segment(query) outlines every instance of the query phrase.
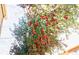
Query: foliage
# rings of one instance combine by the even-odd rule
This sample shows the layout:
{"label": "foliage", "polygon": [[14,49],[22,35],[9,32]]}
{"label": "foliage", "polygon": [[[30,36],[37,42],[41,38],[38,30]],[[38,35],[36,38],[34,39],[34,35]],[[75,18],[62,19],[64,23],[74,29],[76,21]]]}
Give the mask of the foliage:
{"label": "foliage", "polygon": [[22,55],[24,54],[31,55],[29,54],[34,55],[40,54],[41,55],[45,55],[45,53],[50,53],[51,55],[52,51],[53,51],[57,48],[58,49],[62,49],[63,45],[58,39],[57,36],[58,34],[64,31],[70,26],[75,23],[75,21],[77,18],[78,13],[78,9],[77,5],[51,5],[47,4],[45,5],[41,5],[37,4],[39,5],[31,4],[33,5],[25,5],[30,7],[28,9],[27,7],[28,22],[26,22],[26,19],[24,17],[20,20],[18,25],[16,26],[15,24],[15,28],[13,32],[15,37],[18,42],[18,43],[17,47],[15,44],[12,50],[11,48],[11,52],[13,53],[14,51],[14,54],[22,54]]}

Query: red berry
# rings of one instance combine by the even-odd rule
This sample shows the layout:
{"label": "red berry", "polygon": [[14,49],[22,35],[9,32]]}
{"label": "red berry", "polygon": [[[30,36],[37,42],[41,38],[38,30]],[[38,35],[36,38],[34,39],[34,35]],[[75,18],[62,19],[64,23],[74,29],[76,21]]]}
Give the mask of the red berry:
{"label": "red berry", "polygon": [[39,41],[41,38],[39,35],[38,37]]}
{"label": "red berry", "polygon": [[35,30],[33,33],[34,34],[36,34]]}
{"label": "red berry", "polygon": [[40,46],[38,45],[39,50],[40,48]]}
{"label": "red berry", "polygon": [[33,36],[34,36],[33,32],[32,35]]}
{"label": "red berry", "polygon": [[46,21],[46,26],[48,26],[48,23]]}
{"label": "red berry", "polygon": [[44,40],[41,38],[40,40],[41,44],[45,44]]}
{"label": "red berry", "polygon": [[40,48],[39,44],[36,43],[36,47],[39,48]]}
{"label": "red berry", "polygon": [[48,16],[40,16],[41,19],[44,19],[48,20]]}
{"label": "red berry", "polygon": [[41,19],[44,19],[44,16],[40,16]]}
{"label": "red berry", "polygon": [[35,30],[33,28],[32,33],[35,34],[36,34]]}
{"label": "red berry", "polygon": [[46,43],[46,41],[44,45],[48,44]]}
{"label": "red berry", "polygon": [[34,40],[34,43],[37,43],[38,41],[38,39]]}
{"label": "red berry", "polygon": [[40,37],[40,41],[43,41],[42,37],[41,39]]}
{"label": "red berry", "polygon": [[31,26],[32,24],[31,20],[30,22],[29,20],[28,25]]}
{"label": "red berry", "polygon": [[36,27],[40,24],[36,21],[35,23],[34,23],[35,28]]}
{"label": "red berry", "polygon": [[42,44],[43,39],[41,38],[40,37],[39,42]]}
{"label": "red berry", "polygon": [[67,21],[68,18],[67,14],[66,16],[65,14],[64,19],[66,19]]}
{"label": "red berry", "polygon": [[49,21],[52,22],[57,22],[57,19],[53,18]]}
{"label": "red berry", "polygon": [[45,45],[45,42],[44,41],[40,42],[44,45]]}
{"label": "red berry", "polygon": [[44,17],[46,18],[46,21],[48,21],[48,16]]}
{"label": "red berry", "polygon": [[36,42],[36,47],[38,47],[38,44]]}
{"label": "red berry", "polygon": [[48,21],[46,21],[46,26],[50,25],[50,22]]}
{"label": "red berry", "polygon": [[44,28],[42,28],[41,31],[41,33],[44,33]]}
{"label": "red berry", "polygon": [[49,36],[45,35],[44,34],[43,39],[48,39],[48,37]]}

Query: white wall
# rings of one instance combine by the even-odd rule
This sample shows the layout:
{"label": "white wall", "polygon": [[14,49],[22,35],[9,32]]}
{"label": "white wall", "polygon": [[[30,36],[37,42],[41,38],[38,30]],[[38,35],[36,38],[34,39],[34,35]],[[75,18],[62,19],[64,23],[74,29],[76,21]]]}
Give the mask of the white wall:
{"label": "white wall", "polygon": [[7,11],[7,15],[3,22],[1,34],[0,39],[0,54],[9,54],[9,50],[12,42],[15,40],[13,36],[11,34],[11,30],[10,32],[9,28],[13,29],[13,23],[16,23],[17,24],[19,20],[18,18],[19,18],[24,15],[24,11],[21,7],[14,5],[6,5]]}

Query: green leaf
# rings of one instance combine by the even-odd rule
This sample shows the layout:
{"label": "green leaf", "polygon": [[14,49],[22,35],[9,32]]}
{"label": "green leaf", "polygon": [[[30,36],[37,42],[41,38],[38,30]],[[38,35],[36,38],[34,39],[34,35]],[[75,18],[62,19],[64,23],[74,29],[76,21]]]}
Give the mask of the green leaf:
{"label": "green leaf", "polygon": [[41,20],[39,16],[38,17],[38,22]]}
{"label": "green leaf", "polygon": [[34,35],[33,38],[36,39],[39,37],[36,35]]}
{"label": "green leaf", "polygon": [[36,29],[36,33],[39,34],[40,34],[40,28],[38,26]]}
{"label": "green leaf", "polygon": [[33,18],[32,21],[32,23],[35,23],[35,18]]}

